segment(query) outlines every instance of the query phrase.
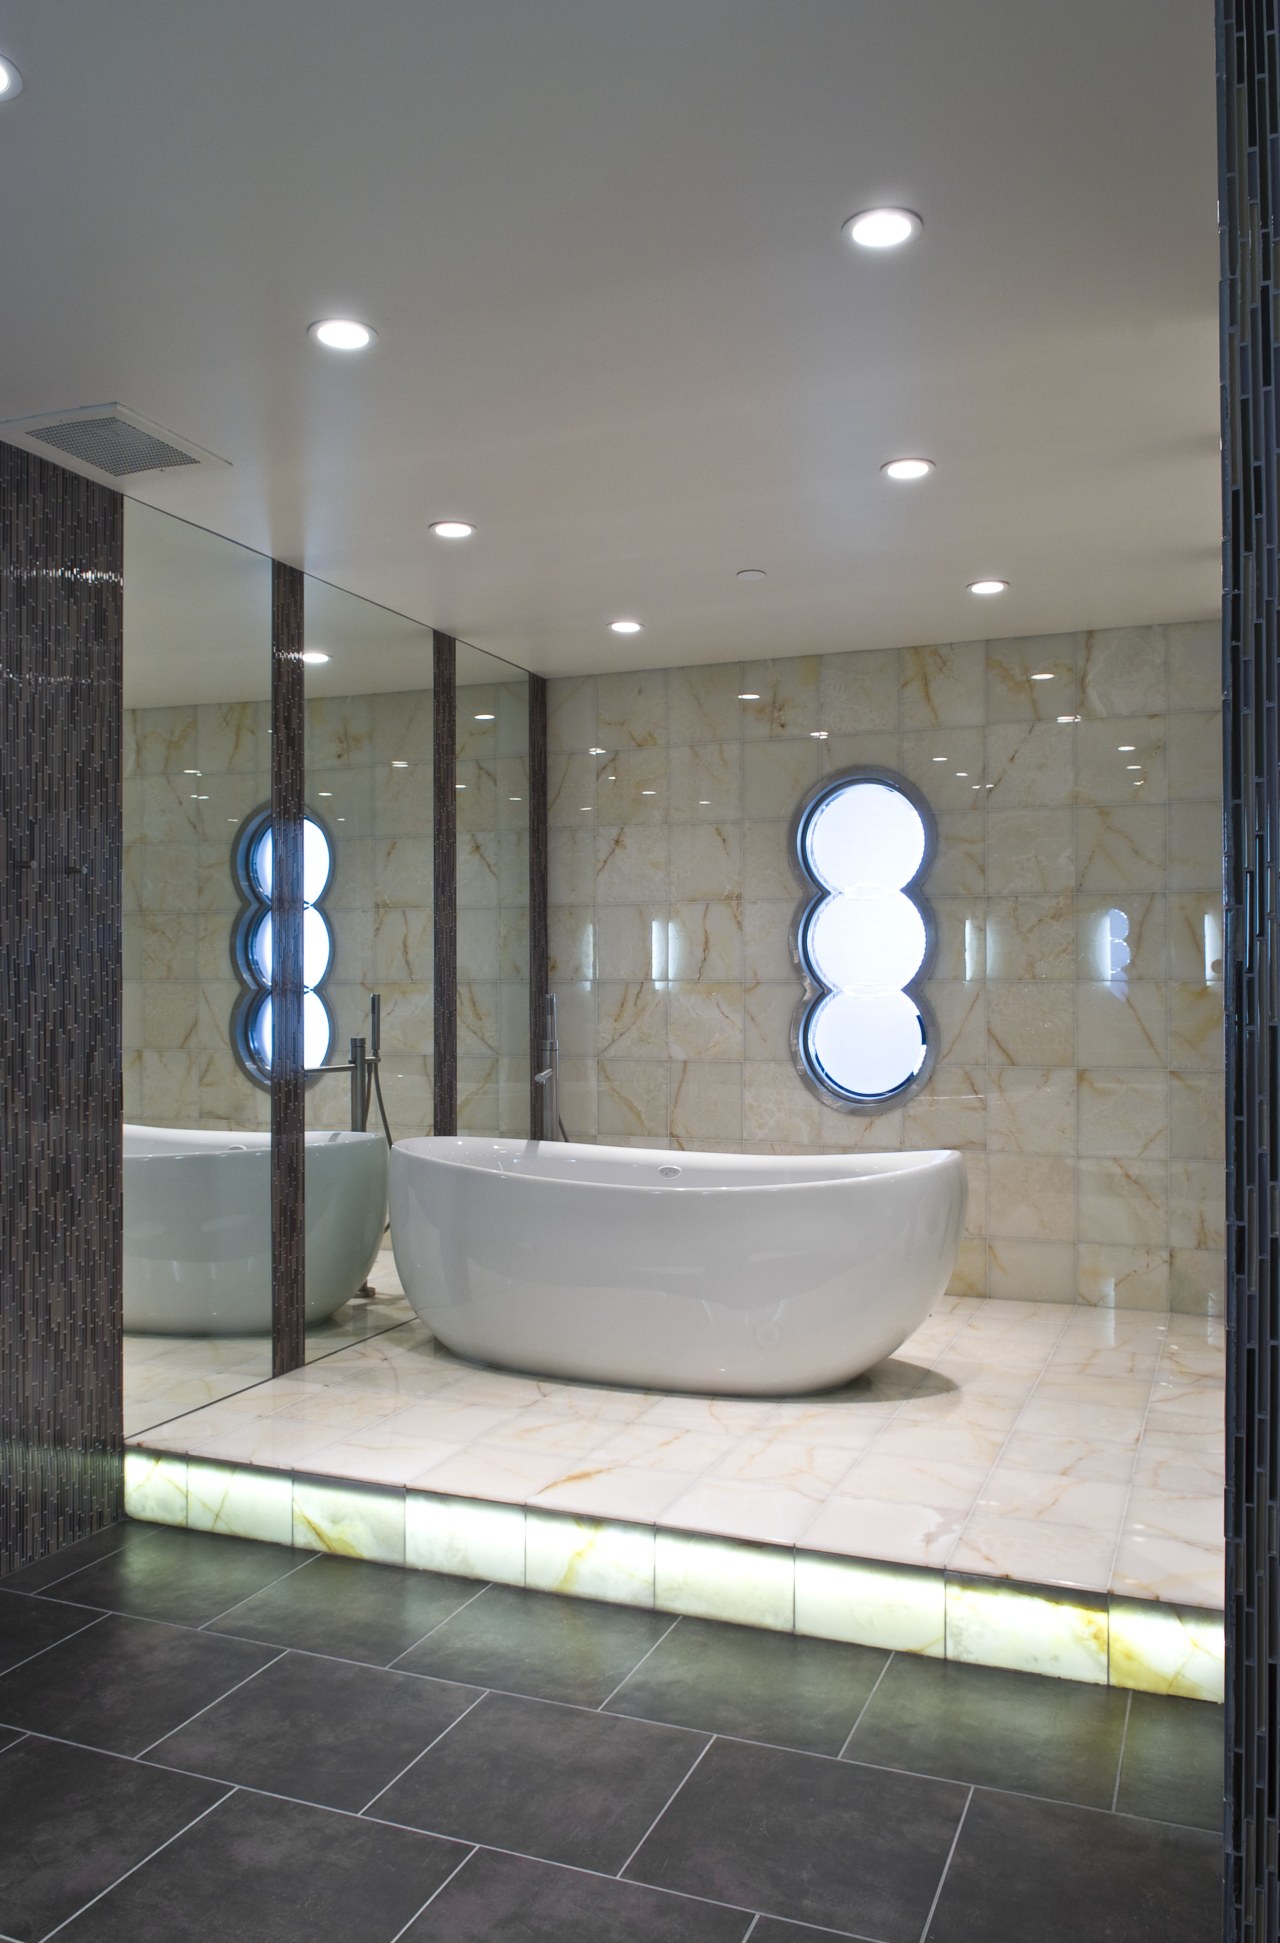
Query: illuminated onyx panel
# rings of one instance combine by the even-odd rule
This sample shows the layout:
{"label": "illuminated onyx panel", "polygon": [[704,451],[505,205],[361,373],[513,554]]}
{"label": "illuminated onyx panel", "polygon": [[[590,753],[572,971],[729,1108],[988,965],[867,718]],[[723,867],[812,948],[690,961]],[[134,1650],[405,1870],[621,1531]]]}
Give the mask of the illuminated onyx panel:
{"label": "illuminated onyx panel", "polygon": [[[235,847],[233,867],[243,905],[233,930],[233,957],[243,990],[232,1017],[232,1043],[239,1063],[254,1082],[270,1085],[273,1049],[271,984],[274,936],[272,901],[273,853],[270,811],[264,808],[247,821]],[[308,1069],[326,1063],[332,1046],[335,1025],[323,989],[333,964],[334,936],[322,904],[333,877],[333,852],[330,839],[318,820],[308,812],[303,825],[303,1006],[304,1060]]]}
{"label": "illuminated onyx panel", "polygon": [[793,1050],[802,1077],[827,1102],[849,1112],[874,1111],[915,1091],[925,1080],[935,1058],[936,1028],[920,987],[932,961],[933,917],[918,891],[932,860],[936,830],[927,803],[906,781],[887,772],[857,769],[829,778],[803,801],[794,823],[794,858],[802,875],[815,891],[798,912],[792,942],[807,988],[793,1028]]}

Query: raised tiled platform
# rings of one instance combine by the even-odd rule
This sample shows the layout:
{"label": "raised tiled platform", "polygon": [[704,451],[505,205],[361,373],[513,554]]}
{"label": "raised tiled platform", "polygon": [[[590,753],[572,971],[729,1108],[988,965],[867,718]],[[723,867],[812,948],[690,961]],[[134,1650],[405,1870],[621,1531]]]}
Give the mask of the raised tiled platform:
{"label": "raised tiled platform", "polygon": [[1163,1692],[1221,1696],[1221,1325],[1198,1318],[948,1298],[891,1362],[844,1391],[789,1399],[706,1399],[557,1382],[476,1368],[444,1353],[416,1321],[338,1351],[296,1373],[190,1412],[137,1437],[126,1464],[131,1515],[602,1599]]}

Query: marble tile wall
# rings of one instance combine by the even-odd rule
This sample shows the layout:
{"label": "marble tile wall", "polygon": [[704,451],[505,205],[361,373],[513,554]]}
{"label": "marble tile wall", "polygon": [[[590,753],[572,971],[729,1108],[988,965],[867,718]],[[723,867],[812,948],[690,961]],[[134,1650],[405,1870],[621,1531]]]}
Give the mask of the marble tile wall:
{"label": "marble tile wall", "polygon": [[[239,991],[229,945],[239,903],[231,872],[231,852],[239,823],[269,798],[269,705],[265,702],[127,711],[125,775],[125,1117],[161,1125],[266,1128],[270,1098],[243,1075],[231,1052],[229,1021]],[[326,991],[337,1024],[332,1058],[343,1061],[350,1037],[368,1033],[369,995],[383,994],[383,1091],[395,1136],[432,1131],[433,1010],[432,695],[425,691],[310,699],[307,704],[307,802],[328,827],[336,851],[332,885],[324,903],[336,937],[334,966]],[[466,1131],[525,1133],[528,1113],[528,981],[527,682],[520,680],[459,688],[459,1125]],[[347,1082],[334,1077],[308,1092],[308,1125],[340,1128],[350,1123]]]}
{"label": "marble tile wall", "polygon": [[[554,680],[550,688],[551,972],[560,1001],[563,1109],[571,1138],[769,1153],[958,1146],[969,1164],[970,1216],[953,1292],[1205,1313],[1221,1306],[1223,1225],[1220,638],[1217,621]],[[801,1085],[787,1036],[800,989],[787,938],[800,891],[788,865],[788,818],[819,775],[856,763],[886,764],[922,788],[938,817],[939,850],[925,889],[937,918],[938,950],[928,989],[941,1031],[938,1066],[924,1090],[903,1107],[865,1118],[825,1108]]]}

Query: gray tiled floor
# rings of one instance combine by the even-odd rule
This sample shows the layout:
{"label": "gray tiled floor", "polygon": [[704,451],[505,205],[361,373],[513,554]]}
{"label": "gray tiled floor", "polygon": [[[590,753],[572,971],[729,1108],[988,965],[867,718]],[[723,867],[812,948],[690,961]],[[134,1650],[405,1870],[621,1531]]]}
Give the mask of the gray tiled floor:
{"label": "gray tiled floor", "polygon": [[1214,1943],[1218,1930],[1220,1714],[1213,1708],[689,1621],[144,1526],[126,1526],[0,1587],[0,1938],[102,1943],[606,1943],[804,1943],[824,1934],[884,1943]]}

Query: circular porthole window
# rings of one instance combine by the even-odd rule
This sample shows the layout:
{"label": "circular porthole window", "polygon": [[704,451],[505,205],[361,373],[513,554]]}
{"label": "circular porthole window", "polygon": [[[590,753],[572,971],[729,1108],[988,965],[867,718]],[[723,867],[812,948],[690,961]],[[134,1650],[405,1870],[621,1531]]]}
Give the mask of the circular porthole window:
{"label": "circular porthole window", "polygon": [[[271,985],[274,949],[273,874],[273,837],[270,810],[265,806],[246,821],[232,851],[232,870],[242,903],[232,936],[232,956],[242,987],[231,1021],[232,1048],[241,1067],[257,1084],[269,1087],[273,1062],[273,1031]],[[333,965],[334,947],[332,928],[321,904],[332,880],[334,857],[332,841],[318,818],[308,811],[303,826],[303,1012],[304,1064],[309,1068],[325,1064],[333,1045],[334,1023],[323,989]]]}
{"label": "circular porthole window", "polygon": [[794,922],[793,948],[806,988],[793,1028],[793,1050],[802,1078],[825,1102],[846,1111],[872,1112],[906,1097],[924,1084],[935,1058],[936,1027],[921,988],[933,951],[932,915],[918,891],[932,858],[936,831],[928,804],[908,782],[888,772],[855,768],[827,779],[803,800],[793,825],[793,861],[810,891]]}

